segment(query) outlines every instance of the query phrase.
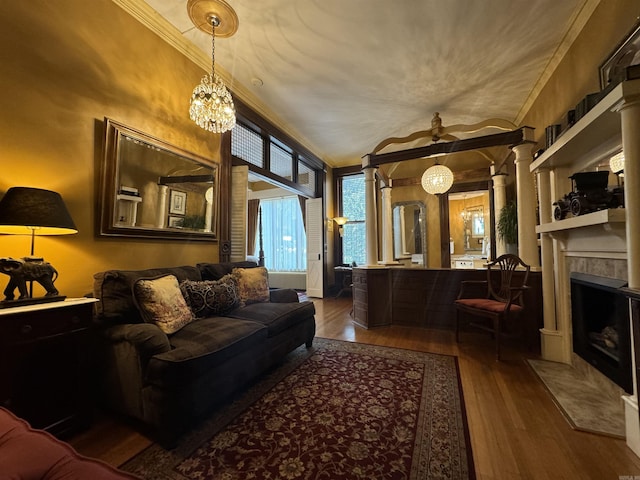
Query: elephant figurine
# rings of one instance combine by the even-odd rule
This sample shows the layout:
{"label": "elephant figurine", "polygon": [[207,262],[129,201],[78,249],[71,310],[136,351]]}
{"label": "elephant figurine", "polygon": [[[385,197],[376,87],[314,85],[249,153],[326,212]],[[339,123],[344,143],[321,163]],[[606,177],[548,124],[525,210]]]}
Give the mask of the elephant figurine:
{"label": "elephant figurine", "polygon": [[14,293],[16,286],[19,290],[20,294],[19,299],[29,298],[29,293],[27,289],[26,283],[30,281],[35,281],[41,284],[47,292],[45,296],[55,296],[59,294],[58,290],[55,288],[54,283],[58,275],[57,270],[49,263],[45,261],[40,257],[24,257],[19,259],[15,259],[10,257],[0,258],[0,273],[4,273],[10,277],[9,283],[4,291],[5,301],[14,299]]}

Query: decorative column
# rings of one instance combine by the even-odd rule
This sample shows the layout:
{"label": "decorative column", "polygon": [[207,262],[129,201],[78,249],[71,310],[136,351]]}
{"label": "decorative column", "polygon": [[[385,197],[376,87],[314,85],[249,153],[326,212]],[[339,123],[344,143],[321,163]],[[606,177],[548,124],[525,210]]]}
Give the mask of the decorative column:
{"label": "decorative column", "polygon": [[536,199],[533,175],[530,171],[530,166],[533,160],[532,149],[535,144],[528,139],[532,136],[532,129],[524,126],[523,131],[525,138],[524,142],[511,148],[515,153],[517,200],[518,226],[518,253],[521,259],[535,269],[539,269],[540,265],[537,242],[536,225]]}
{"label": "decorative column", "polygon": [[[494,211],[497,219],[502,209],[506,204],[506,173],[495,173],[495,165],[491,165],[492,180],[494,193]],[[496,246],[496,258],[503,254],[507,253],[505,241],[497,236],[497,235],[493,240]]]}
{"label": "decorative column", "polygon": [[159,188],[158,203],[156,218],[156,227],[163,228],[167,226],[167,214],[166,210],[168,193],[168,186],[164,185],[159,185],[158,188]]}
{"label": "decorative column", "polygon": [[374,266],[378,265],[378,236],[377,227],[376,204],[376,178],[375,180],[376,167],[364,166],[365,186],[365,205],[366,249],[366,260],[368,266]]}
{"label": "decorative column", "polygon": [[[617,107],[621,117],[622,141],[624,156],[624,188],[626,219],[626,236],[628,275],[628,288],[635,292],[640,291],[640,141],[638,134],[640,127],[640,99],[634,92],[629,97],[625,97]],[[631,296],[630,307],[633,306],[630,313],[631,329],[632,361],[633,383],[633,395],[623,395],[623,400],[625,404],[625,424],[626,444],[640,457],[640,427],[638,397],[638,363],[639,357],[638,346],[640,342],[637,336],[640,332],[638,326],[640,310],[637,305],[638,300]],[[626,91],[627,85],[622,84]],[[633,91],[632,85],[629,90]]]}
{"label": "decorative column", "polygon": [[619,107],[622,126],[622,141],[624,156],[624,187],[626,218],[626,235],[628,270],[628,287],[634,289],[640,289],[640,137],[638,133],[640,129],[640,99],[635,98],[631,101],[627,100]]}
{"label": "decorative column", "polygon": [[[548,233],[541,233],[542,285],[544,327],[541,330],[541,356],[546,360],[561,362],[566,361],[564,352],[562,334],[558,329],[556,315],[553,237]],[[540,224],[552,222],[552,206],[550,172],[548,168],[539,168],[537,172],[539,200],[539,210]]]}
{"label": "decorative column", "polygon": [[394,261],[393,238],[393,228],[392,205],[392,182],[389,178],[389,183],[381,186],[382,206],[382,242],[383,246],[382,251],[382,264],[398,264]]}

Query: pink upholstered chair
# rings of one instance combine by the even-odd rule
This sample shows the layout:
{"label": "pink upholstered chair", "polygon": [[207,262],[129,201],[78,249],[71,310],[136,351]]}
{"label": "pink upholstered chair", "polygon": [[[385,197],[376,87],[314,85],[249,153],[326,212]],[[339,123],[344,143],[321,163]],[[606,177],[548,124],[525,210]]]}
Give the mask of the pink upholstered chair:
{"label": "pink upholstered chair", "polygon": [[45,431],[31,428],[28,423],[14,415],[9,411],[0,407],[0,478],[30,480],[65,479],[110,480],[133,480],[139,477],[121,471],[103,462],[80,455],[68,444],[57,439]]}
{"label": "pink upholstered chair", "polygon": [[[511,321],[521,314],[524,308],[523,299],[524,291],[528,288],[527,284],[530,266],[524,263],[517,255],[506,254],[487,264],[487,281],[462,281],[458,297],[454,302],[456,309],[456,341],[459,342],[459,333],[462,314],[467,314],[480,319],[470,322],[469,325],[490,332],[495,339],[496,358],[500,361],[500,342],[502,337],[509,334],[520,333],[516,327]],[[482,287],[485,293],[483,297],[468,298],[472,286],[477,296],[478,287]],[[514,272],[520,267],[524,270],[524,274],[516,282]],[[499,279],[494,276],[499,272]]]}

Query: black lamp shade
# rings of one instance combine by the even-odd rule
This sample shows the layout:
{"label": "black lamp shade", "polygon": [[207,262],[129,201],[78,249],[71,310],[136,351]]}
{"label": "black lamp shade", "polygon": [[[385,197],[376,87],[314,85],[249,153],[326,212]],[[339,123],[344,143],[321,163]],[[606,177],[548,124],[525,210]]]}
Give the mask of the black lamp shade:
{"label": "black lamp shade", "polygon": [[0,233],[11,234],[46,235],[60,235],[77,233],[77,229],[71,216],[68,211],[60,194],[49,190],[27,187],[11,187],[0,201]]}

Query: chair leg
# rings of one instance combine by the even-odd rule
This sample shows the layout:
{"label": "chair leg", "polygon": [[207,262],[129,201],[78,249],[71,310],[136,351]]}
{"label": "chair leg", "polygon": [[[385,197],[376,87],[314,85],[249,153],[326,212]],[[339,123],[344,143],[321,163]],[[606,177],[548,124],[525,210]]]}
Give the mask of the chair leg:
{"label": "chair leg", "polygon": [[496,341],[496,357],[497,361],[501,360],[500,348],[501,330],[501,325],[502,323],[499,318],[495,318],[494,321],[495,343]]}
{"label": "chair leg", "polygon": [[456,333],[455,335],[456,339],[456,343],[459,343],[459,332],[460,316],[460,312],[458,309],[456,312],[456,325],[455,323]]}

